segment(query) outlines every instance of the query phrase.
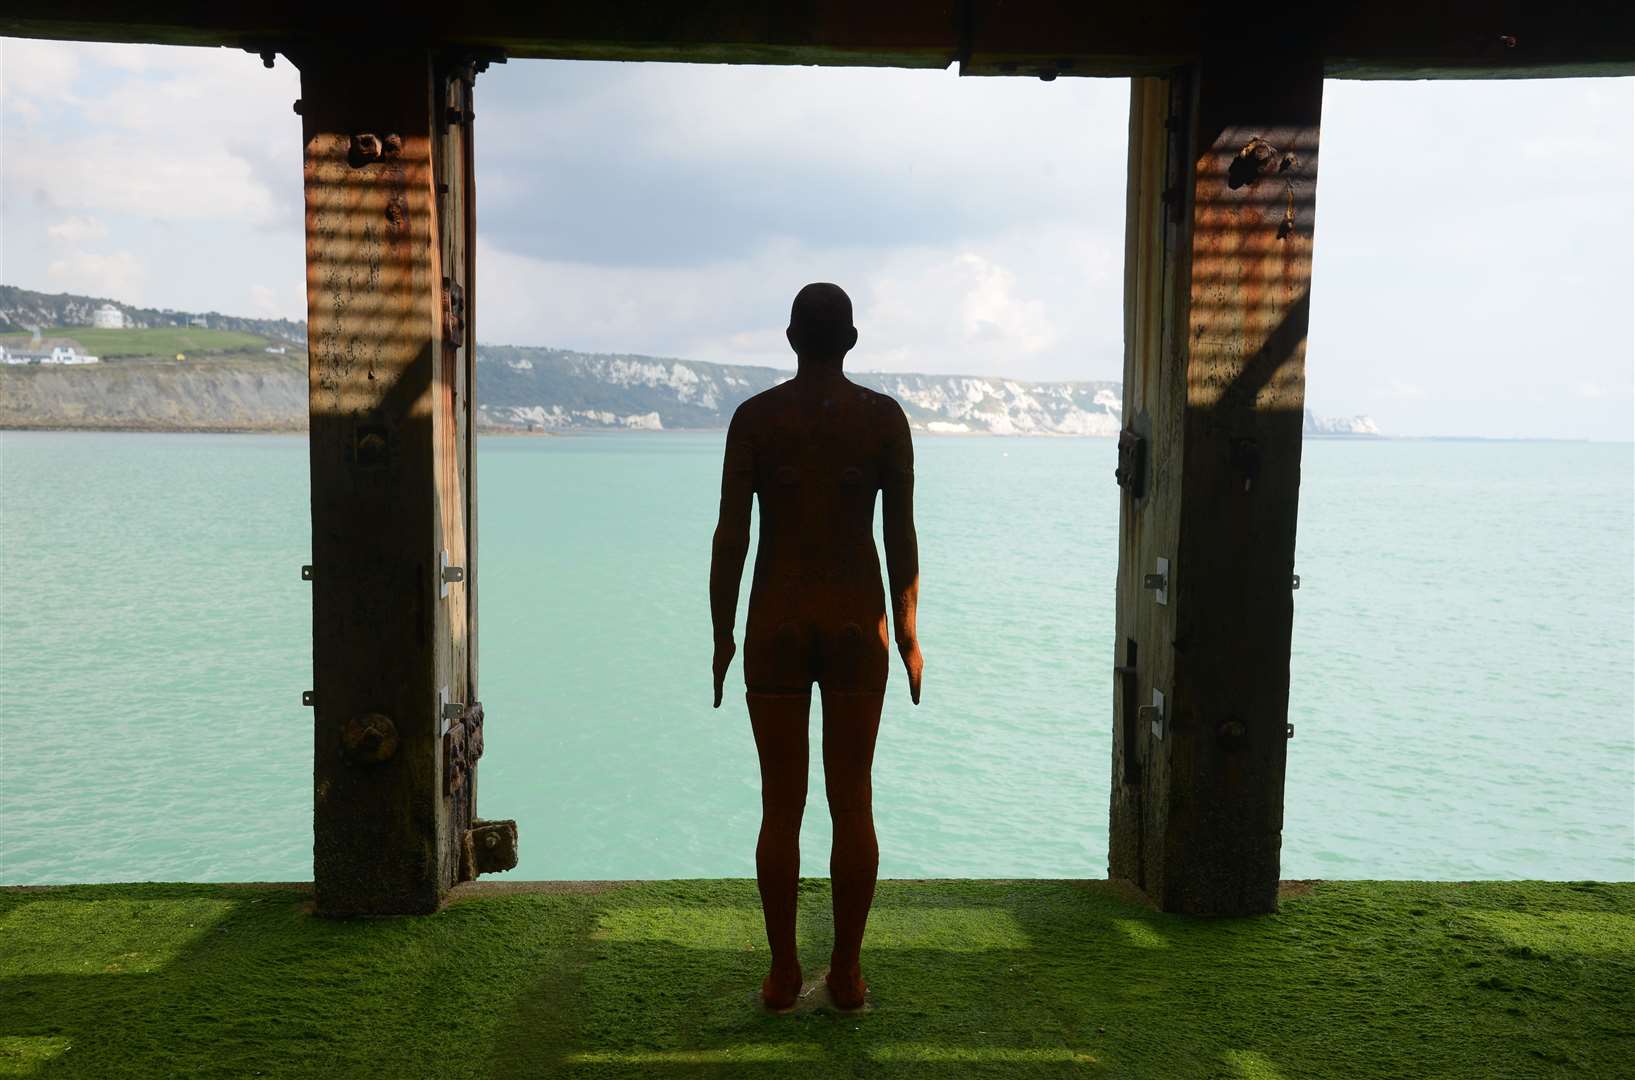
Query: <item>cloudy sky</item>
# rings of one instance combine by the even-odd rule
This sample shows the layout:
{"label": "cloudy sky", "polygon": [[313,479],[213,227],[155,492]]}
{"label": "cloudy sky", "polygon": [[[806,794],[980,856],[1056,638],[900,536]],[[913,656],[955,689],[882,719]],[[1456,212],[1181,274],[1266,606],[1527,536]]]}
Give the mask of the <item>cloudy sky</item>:
{"label": "cloudy sky", "polygon": [[[1000,374],[1022,379],[1118,378],[1127,91],[1123,81],[960,79],[952,73],[513,61],[490,70],[477,84],[481,340],[790,366],[782,331],[791,294],[807,280],[837,280],[853,294],[861,337],[854,368]],[[1635,438],[1635,86],[1628,80],[1327,84],[1307,402],[1324,415],[1369,413],[1391,434]],[[3,41],[0,45],[2,221],[0,281],[40,290],[90,293],[153,306],[304,318],[298,74],[282,59],[272,71],[241,51]]]}

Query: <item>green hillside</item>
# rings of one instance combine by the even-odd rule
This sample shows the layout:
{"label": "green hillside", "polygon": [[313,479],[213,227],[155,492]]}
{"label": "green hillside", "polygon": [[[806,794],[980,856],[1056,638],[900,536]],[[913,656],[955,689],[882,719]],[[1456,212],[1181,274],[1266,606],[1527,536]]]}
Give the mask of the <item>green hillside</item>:
{"label": "green hillside", "polygon": [[[177,353],[241,351],[259,351],[271,342],[260,335],[244,332],[193,327],[173,327],[106,329],[82,326],[42,329],[41,338],[69,338],[80,343],[89,353],[103,358],[146,356],[172,357]],[[0,334],[0,342],[11,348],[26,348],[32,336],[27,333]]]}

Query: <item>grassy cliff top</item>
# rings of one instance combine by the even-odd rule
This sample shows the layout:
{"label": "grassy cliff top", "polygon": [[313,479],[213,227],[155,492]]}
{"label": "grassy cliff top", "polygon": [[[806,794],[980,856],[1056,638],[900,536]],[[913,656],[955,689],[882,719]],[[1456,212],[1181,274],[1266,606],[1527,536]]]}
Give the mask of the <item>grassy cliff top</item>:
{"label": "grassy cliff top", "polygon": [[[260,350],[273,342],[263,336],[245,332],[194,327],[166,327],[113,329],[77,326],[41,330],[42,340],[67,339],[78,342],[87,352],[100,358],[136,356],[173,357],[178,353],[184,354],[236,350]],[[32,337],[29,333],[0,334],[0,343],[10,348],[27,349]]]}
{"label": "grassy cliff top", "polygon": [[[299,886],[132,885],[0,890],[0,1076],[509,1077],[513,1076],[952,1077],[969,1075],[1194,1078],[1629,1076],[1635,1056],[1635,884],[1338,882],[1290,888],[1278,916],[1209,921],[1159,914],[1129,901],[1107,882],[882,882],[863,955],[874,1007],[856,1016],[817,1010],[780,1018],[759,1012],[753,996],[767,960],[754,882],[733,880],[481,889],[425,919],[327,921],[308,914],[309,891]],[[802,883],[802,946],[809,977],[819,974],[829,946],[828,882]]]}

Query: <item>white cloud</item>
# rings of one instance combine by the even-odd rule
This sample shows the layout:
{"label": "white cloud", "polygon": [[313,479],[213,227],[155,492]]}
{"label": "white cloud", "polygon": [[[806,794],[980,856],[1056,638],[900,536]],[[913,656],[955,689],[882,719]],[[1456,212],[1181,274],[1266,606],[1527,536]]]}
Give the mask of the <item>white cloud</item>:
{"label": "white cloud", "polygon": [[87,240],[104,238],[107,234],[106,226],[98,219],[86,216],[72,216],[47,227],[47,235],[54,241],[71,245],[78,245]]}
{"label": "white cloud", "polygon": [[108,297],[127,302],[140,302],[147,273],[144,261],[130,251],[120,251],[108,254],[78,252],[52,260],[47,269],[47,278],[62,291]]}
{"label": "white cloud", "polygon": [[[1118,283],[1096,272],[1098,243],[1094,234],[1044,235],[1024,230],[999,234],[979,252],[956,246],[893,249],[883,253],[869,248],[816,248],[789,240],[772,242],[749,258],[693,267],[609,267],[534,259],[479,242],[480,336],[484,342],[550,345],[592,351],[645,353],[720,362],[792,367],[795,361],[784,337],[790,301],[802,284],[822,280],[838,282],[851,294],[861,340],[847,363],[854,369],[995,374],[1030,380],[1053,378],[1116,378],[1120,360]],[[1041,244],[1081,244],[1082,257],[1021,274]]]}
{"label": "white cloud", "polygon": [[1329,82],[1324,88],[1323,145],[1307,368],[1308,388],[1335,414],[1369,411],[1384,429],[1403,434],[1490,434],[1630,439],[1631,415],[1611,408],[1612,397],[1591,402],[1575,386],[1625,386],[1635,345],[1628,312],[1635,276],[1631,191],[1635,178],[1635,103],[1629,79],[1468,82]]}
{"label": "white cloud", "polygon": [[288,214],[289,199],[272,190],[254,155],[261,148],[281,148],[289,167],[287,187],[299,191],[300,127],[288,104],[298,94],[296,73],[286,65],[269,73],[250,55],[232,50],[6,40],[0,47],[0,90],[9,108],[37,117],[50,109],[53,123],[24,125],[25,130],[6,130],[0,180],[9,192],[48,192],[51,204],[71,210],[134,215],[166,221],[232,218],[261,223]]}
{"label": "white cloud", "polygon": [[253,311],[257,314],[269,317],[281,317],[284,311],[278,302],[276,290],[263,284],[254,284],[249,288],[250,302]]}
{"label": "white cloud", "polygon": [[5,183],[10,190],[47,190],[56,206],[173,221],[243,218],[255,221],[268,217],[276,204],[272,192],[256,181],[251,164],[221,148],[203,147],[182,154],[151,139],[114,136],[61,141],[47,138],[17,140],[15,158],[8,149]]}
{"label": "white cloud", "polygon": [[964,252],[954,260],[956,267],[970,279],[961,305],[966,341],[973,343],[996,343],[1024,355],[1034,354],[1056,342],[1057,335],[1041,301],[1021,298],[1015,295],[1016,281],[1012,272],[973,252]]}
{"label": "white cloud", "polygon": [[0,96],[4,101],[6,111],[18,113],[28,121],[40,116],[42,102],[73,102],[72,90],[80,69],[78,52],[60,43],[19,39],[0,40]]}

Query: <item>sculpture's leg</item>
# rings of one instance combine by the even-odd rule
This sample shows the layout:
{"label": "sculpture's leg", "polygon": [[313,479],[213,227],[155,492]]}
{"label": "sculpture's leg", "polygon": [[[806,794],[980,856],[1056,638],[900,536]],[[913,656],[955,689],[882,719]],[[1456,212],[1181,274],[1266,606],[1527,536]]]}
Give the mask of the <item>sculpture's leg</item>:
{"label": "sculpture's leg", "polygon": [[769,1008],[791,1009],[800,994],[802,975],[796,949],[796,913],[799,872],[799,837],[807,791],[808,763],[808,720],[810,693],[749,693],[746,697],[760,762],[763,813],[756,853],[757,877],[772,963],[760,993]]}
{"label": "sculpture's leg", "polygon": [[885,692],[824,690],[822,695],[825,784],[833,827],[831,866],[834,918],[834,942],[827,984],[837,1006],[846,1010],[863,1006],[866,988],[860,970],[860,951],[867,919],[874,895],[878,866],[878,848],[872,813],[871,767]]}

